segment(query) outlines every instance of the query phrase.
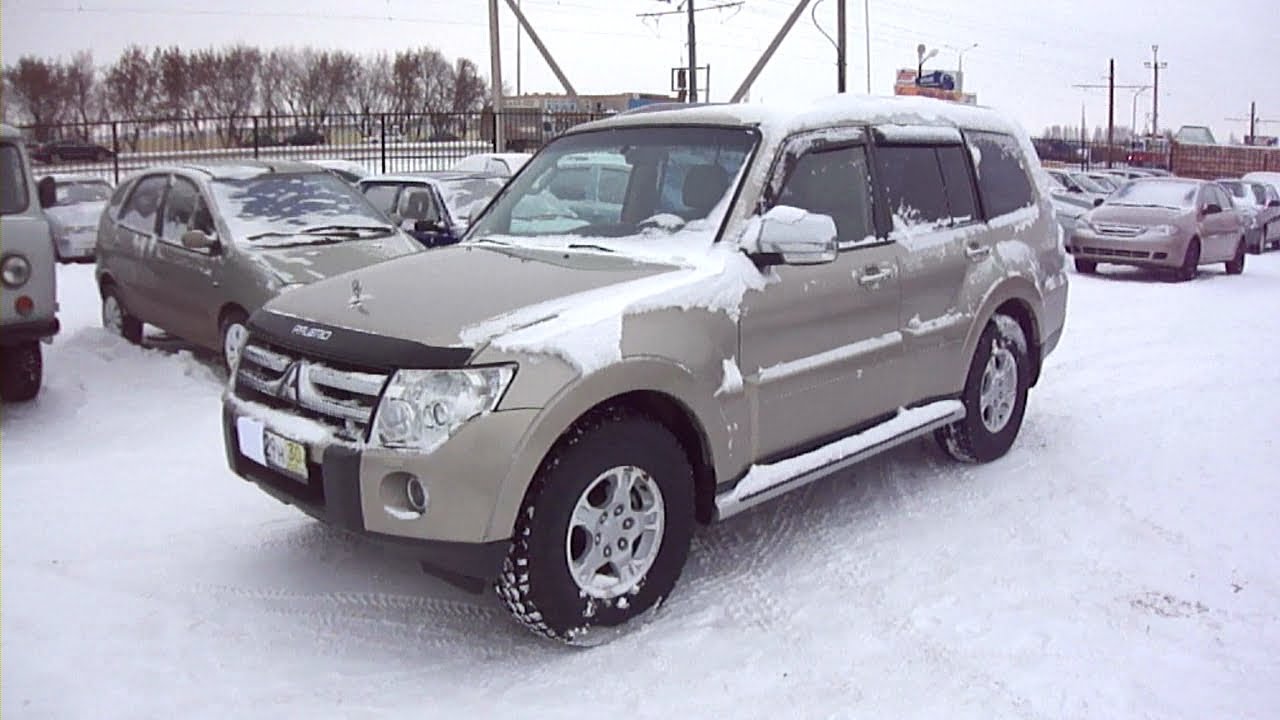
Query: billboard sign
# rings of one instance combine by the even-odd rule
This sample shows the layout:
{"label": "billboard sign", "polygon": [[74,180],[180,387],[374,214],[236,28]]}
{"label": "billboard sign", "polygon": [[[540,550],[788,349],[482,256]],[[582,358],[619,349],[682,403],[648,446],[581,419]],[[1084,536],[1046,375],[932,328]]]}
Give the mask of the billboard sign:
{"label": "billboard sign", "polygon": [[946,70],[927,71],[921,78],[921,83],[916,83],[916,69],[898,69],[894,89],[895,95],[922,96],[970,104],[976,104],[976,95],[963,93],[963,73]]}

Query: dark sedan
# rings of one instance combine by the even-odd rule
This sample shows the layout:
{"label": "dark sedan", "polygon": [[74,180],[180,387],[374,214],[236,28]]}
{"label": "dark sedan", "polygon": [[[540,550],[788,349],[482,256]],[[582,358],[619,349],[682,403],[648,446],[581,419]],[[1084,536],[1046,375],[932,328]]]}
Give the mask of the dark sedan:
{"label": "dark sedan", "polygon": [[103,162],[116,156],[114,151],[100,144],[82,140],[68,139],[49,141],[41,145],[31,152],[32,159],[42,162],[49,163],[68,161],[90,161]]}

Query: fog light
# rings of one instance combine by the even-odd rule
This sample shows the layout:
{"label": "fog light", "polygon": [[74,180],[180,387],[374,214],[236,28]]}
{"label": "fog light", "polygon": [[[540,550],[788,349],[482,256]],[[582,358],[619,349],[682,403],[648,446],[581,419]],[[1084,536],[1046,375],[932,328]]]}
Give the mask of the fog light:
{"label": "fog light", "polygon": [[425,513],[429,502],[429,496],[424,484],[415,476],[411,476],[406,483],[406,498],[410,508],[419,513]]}
{"label": "fog light", "polygon": [[28,296],[22,295],[15,301],[14,306],[17,313],[23,316],[29,315],[34,311],[35,305],[33,300]]}

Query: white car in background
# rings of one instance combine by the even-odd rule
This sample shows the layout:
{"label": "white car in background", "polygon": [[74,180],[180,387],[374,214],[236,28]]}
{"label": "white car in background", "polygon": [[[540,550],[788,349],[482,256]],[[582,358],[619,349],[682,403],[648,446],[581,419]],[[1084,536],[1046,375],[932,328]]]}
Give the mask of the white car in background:
{"label": "white car in background", "polygon": [[463,158],[450,169],[457,172],[478,173],[489,175],[505,177],[511,177],[533,156],[529,153],[476,153]]}
{"label": "white car in background", "polygon": [[334,158],[336,159],[329,159],[307,160],[312,164],[316,165],[328,171],[332,174],[355,186],[361,180],[373,174],[365,165],[355,161]]}
{"label": "white car in background", "polygon": [[56,257],[59,262],[92,262],[94,258],[98,225],[103,211],[113,191],[113,186],[101,176],[55,174],[50,176],[55,181],[56,203],[44,210],[50,224]]}

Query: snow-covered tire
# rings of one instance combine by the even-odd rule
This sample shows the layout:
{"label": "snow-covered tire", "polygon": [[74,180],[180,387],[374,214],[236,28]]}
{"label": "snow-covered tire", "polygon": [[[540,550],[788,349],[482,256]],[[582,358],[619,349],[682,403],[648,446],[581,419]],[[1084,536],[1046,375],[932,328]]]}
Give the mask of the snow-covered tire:
{"label": "snow-covered tire", "polygon": [[935,431],[935,438],[943,450],[958,461],[975,463],[992,461],[1006,454],[1017,437],[1022,422],[1029,389],[1031,364],[1027,339],[1020,325],[1011,316],[996,314],[983,330],[970,367],[961,399],[966,409],[966,418]]}
{"label": "snow-covered tire", "polygon": [[30,341],[10,346],[4,346],[0,353],[0,398],[7,402],[25,402],[35,398],[42,383],[42,356],[39,341]]}
{"label": "snow-covered tire", "polygon": [[248,336],[247,323],[247,315],[242,311],[234,308],[224,313],[220,323],[221,354],[223,363],[229,372],[234,371],[239,355]]}
{"label": "snow-covered tire", "polygon": [[113,284],[107,284],[102,287],[102,320],[104,328],[113,333],[121,336],[130,342],[136,344],[140,344],[143,336],[143,323],[137,318],[129,314],[120,298],[117,290]]}
{"label": "snow-covered tire", "polygon": [[1243,273],[1245,266],[1245,243],[1243,237],[1236,250],[1235,255],[1232,260],[1225,263],[1225,268],[1228,275],[1238,275]]}
{"label": "snow-covered tire", "polygon": [[[588,413],[560,438],[544,460],[527,493],[514,528],[513,540],[495,589],[515,618],[537,634],[571,643],[590,642],[593,629],[618,627],[660,604],[676,585],[687,557],[694,524],[694,485],[692,468],[681,444],[663,425],[627,407],[609,406]],[[617,570],[620,558],[637,571],[628,576]],[[574,575],[575,568],[593,579],[585,586]],[[614,583],[598,571],[607,566],[615,571]],[[615,492],[624,485],[622,504]]]}
{"label": "snow-covered tire", "polygon": [[1199,240],[1193,238],[1190,242],[1184,254],[1182,265],[1177,269],[1175,277],[1178,281],[1183,282],[1192,280],[1197,276],[1199,261],[1201,256],[1201,252]]}
{"label": "snow-covered tire", "polygon": [[1078,258],[1074,260],[1074,265],[1077,272],[1083,274],[1095,274],[1097,271],[1097,262]]}

